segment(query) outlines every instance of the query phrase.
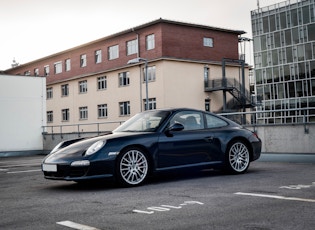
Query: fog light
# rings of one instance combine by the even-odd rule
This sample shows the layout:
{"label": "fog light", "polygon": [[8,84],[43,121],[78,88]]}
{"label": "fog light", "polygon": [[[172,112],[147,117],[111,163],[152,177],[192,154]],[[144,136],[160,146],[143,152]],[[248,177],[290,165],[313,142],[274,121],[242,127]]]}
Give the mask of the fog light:
{"label": "fog light", "polygon": [[77,167],[84,166],[89,166],[90,165],[90,161],[86,160],[81,160],[83,161],[75,161],[71,163],[71,166]]}

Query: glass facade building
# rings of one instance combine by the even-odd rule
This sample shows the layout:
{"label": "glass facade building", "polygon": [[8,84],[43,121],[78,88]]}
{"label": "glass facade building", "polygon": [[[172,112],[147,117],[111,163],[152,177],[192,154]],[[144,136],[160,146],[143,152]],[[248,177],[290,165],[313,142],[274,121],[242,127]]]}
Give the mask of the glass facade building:
{"label": "glass facade building", "polygon": [[257,98],[260,103],[256,110],[265,112],[257,114],[257,122],[263,124],[275,124],[273,123],[287,124],[309,122],[315,122],[315,0],[289,0],[277,4],[251,11],[251,16],[253,39],[255,70],[255,86]]}

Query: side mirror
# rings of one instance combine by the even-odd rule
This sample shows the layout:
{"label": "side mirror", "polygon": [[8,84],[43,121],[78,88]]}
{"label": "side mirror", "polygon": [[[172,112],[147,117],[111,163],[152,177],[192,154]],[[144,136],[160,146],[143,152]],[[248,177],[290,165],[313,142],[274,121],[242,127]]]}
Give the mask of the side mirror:
{"label": "side mirror", "polygon": [[176,123],[174,124],[168,128],[168,131],[180,131],[184,130],[184,126],[180,123]]}
{"label": "side mirror", "polygon": [[166,136],[171,137],[174,135],[170,132],[175,131],[181,131],[185,128],[184,127],[183,125],[179,123],[176,123],[174,124],[167,129],[166,128],[165,134]]}

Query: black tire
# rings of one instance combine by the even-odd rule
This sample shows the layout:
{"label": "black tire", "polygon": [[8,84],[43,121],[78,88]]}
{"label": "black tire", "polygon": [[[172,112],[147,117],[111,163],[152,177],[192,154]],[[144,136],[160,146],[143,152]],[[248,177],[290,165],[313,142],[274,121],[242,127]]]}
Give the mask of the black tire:
{"label": "black tire", "polygon": [[225,168],[226,171],[233,174],[238,174],[245,173],[247,170],[250,164],[250,150],[247,145],[247,144],[240,140],[236,140],[229,144],[229,145],[226,151]]}
{"label": "black tire", "polygon": [[135,148],[129,148],[125,150],[118,156],[116,168],[116,176],[118,181],[122,186],[127,187],[137,186],[143,184],[147,178],[149,173],[149,162],[148,158],[146,154],[142,149],[134,147]]}

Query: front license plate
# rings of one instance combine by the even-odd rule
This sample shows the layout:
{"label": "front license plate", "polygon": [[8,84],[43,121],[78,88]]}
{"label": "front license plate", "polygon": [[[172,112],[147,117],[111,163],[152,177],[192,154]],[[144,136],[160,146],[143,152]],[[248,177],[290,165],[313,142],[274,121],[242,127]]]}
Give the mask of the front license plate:
{"label": "front license plate", "polygon": [[42,171],[53,172],[57,172],[57,165],[51,164],[43,164],[42,169],[44,170]]}

